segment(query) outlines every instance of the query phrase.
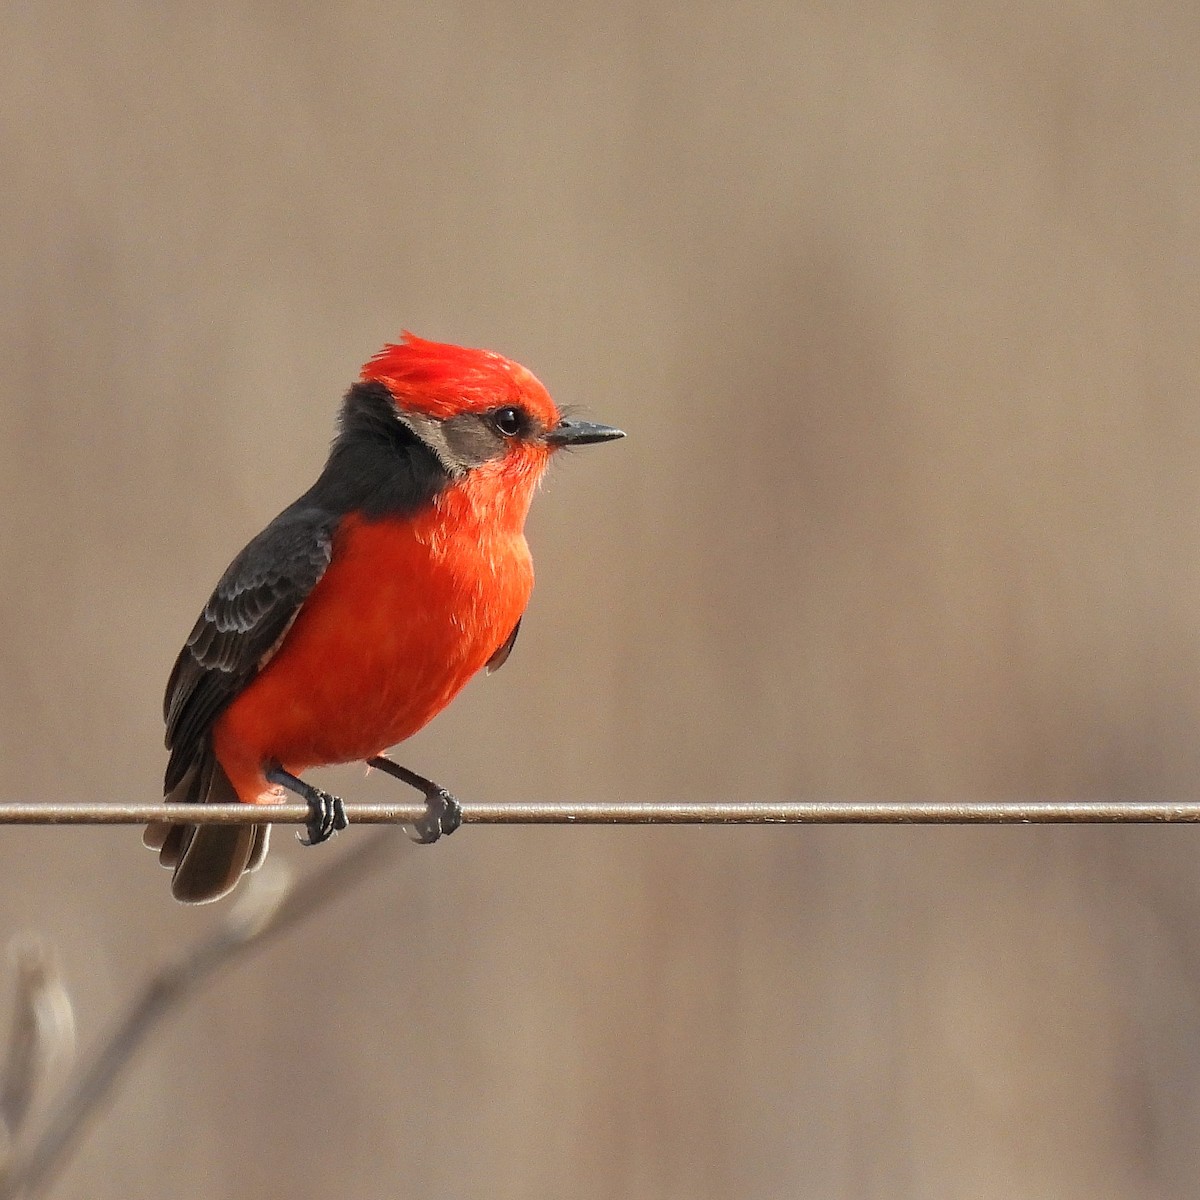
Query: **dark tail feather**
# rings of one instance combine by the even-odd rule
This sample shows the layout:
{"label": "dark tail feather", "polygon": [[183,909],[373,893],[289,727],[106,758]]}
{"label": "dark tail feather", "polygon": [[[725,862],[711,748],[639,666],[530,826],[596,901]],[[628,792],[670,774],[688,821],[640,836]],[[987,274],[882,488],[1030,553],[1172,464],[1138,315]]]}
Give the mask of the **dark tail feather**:
{"label": "dark tail feather", "polygon": [[256,837],[254,826],[208,826],[190,827],[192,835],[183,849],[172,880],[172,895],[183,903],[200,904],[220,899],[231,891],[249,866]]}
{"label": "dark tail feather", "polygon": [[269,847],[270,825],[262,824],[254,826],[255,840],[251,850],[249,860],[245,869],[247,873],[257,871],[261,866],[266,856]]}
{"label": "dark tail feather", "polygon": [[[154,822],[147,826],[143,838],[146,845],[158,850],[161,864],[174,870],[172,894],[183,903],[206,903],[223,897],[233,889],[243,873],[258,868],[267,851],[268,826],[188,826]],[[239,799],[220,765],[210,751],[193,765],[166,798],[168,802],[210,803],[236,803]]]}

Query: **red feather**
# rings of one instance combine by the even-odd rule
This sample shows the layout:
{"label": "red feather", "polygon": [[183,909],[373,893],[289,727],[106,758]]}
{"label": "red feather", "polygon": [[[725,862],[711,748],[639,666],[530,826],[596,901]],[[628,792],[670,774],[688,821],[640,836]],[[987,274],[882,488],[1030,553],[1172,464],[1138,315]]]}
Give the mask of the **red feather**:
{"label": "red feather", "polygon": [[405,330],[399,343],[387,344],[362,367],[362,380],[383,382],[401,407],[442,419],[464,412],[480,412],[510,404],[524,406],[548,428],[558,423],[560,414],[544,386],[528,369],[493,351],[425,340]]}

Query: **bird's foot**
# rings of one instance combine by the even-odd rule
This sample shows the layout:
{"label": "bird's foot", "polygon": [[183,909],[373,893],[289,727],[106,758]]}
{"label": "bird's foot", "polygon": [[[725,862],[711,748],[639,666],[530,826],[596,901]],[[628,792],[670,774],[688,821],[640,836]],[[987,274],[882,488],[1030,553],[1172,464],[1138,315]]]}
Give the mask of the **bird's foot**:
{"label": "bird's foot", "polygon": [[376,756],[368,761],[368,766],[390,775],[415,788],[425,796],[427,813],[411,826],[410,838],[419,844],[431,844],[458,829],[462,822],[462,809],[460,803],[448,790],[383,756]]}
{"label": "bird's foot", "polygon": [[458,829],[462,822],[462,808],[458,801],[452,794],[442,787],[437,787],[425,793],[427,813],[413,825],[412,839],[419,844],[433,844],[443,835],[447,835]]}
{"label": "bird's foot", "polygon": [[298,839],[304,846],[314,846],[329,840],[334,834],[346,828],[348,823],[343,800],[339,797],[313,787],[311,794],[305,797],[309,810],[309,814],[304,835],[297,834]]}
{"label": "bird's foot", "polygon": [[333,834],[347,828],[348,822],[343,799],[308,784],[276,766],[266,773],[267,779],[300,796],[306,802],[309,812],[304,834],[297,833],[297,840],[306,846],[318,845],[330,839]]}

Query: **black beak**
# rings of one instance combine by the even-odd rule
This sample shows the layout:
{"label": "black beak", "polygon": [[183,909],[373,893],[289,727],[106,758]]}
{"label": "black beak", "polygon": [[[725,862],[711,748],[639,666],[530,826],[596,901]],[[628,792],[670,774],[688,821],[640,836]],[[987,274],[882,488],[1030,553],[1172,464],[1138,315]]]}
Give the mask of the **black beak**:
{"label": "black beak", "polygon": [[598,443],[625,437],[624,431],[601,424],[563,418],[559,424],[545,434],[545,441],[552,446],[574,446]]}

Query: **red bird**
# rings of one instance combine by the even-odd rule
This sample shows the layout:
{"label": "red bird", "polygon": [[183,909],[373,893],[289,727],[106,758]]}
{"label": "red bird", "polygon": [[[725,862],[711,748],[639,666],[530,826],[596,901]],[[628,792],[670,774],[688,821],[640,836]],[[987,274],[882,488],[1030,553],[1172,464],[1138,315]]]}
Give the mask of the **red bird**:
{"label": "red bird", "polygon": [[[554,450],[623,437],[617,428],[563,418],[543,385],[526,368],[493,352],[430,342],[406,333],[370,360],[344,399],[330,456],[318,480],[245,547],[225,572],[180,653],[167,685],[164,707],[169,758],[163,789],[168,802],[269,803],[291,790],[309,803],[308,843],[318,843],[346,824],[342,802],[298,778],[310,767],[363,760],[424,792],[430,812],[417,828],[418,841],[432,841],[459,824],[458,805],[446,790],[381,756],[387,748],[412,736],[441,711],[480,668],[498,669],[512,649],[533,585],[532,559],[522,530],[533,494]],[[179,901],[198,904],[224,897],[266,854],[269,826],[185,826],[156,822],[147,827],[145,841],[173,871],[172,892]]]}

